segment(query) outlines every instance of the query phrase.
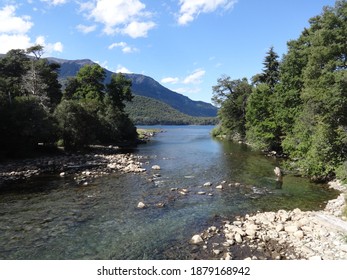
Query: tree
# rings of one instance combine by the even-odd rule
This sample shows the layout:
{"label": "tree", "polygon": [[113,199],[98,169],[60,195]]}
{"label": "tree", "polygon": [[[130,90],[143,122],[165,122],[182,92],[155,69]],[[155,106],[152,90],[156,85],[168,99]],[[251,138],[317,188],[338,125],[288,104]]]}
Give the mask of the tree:
{"label": "tree", "polygon": [[347,14],[347,1],[337,1],[334,7],[326,7],[321,15],[314,17],[310,19],[310,27],[302,34],[297,43],[305,42],[301,47],[305,54],[305,64],[302,70],[302,88],[300,97],[302,102],[299,113],[295,121],[292,132],[288,134],[283,143],[283,147],[292,158],[296,158],[296,166],[300,168],[303,173],[315,178],[325,178],[330,177],[338,165],[343,165],[347,158],[347,77],[346,66],[347,48],[346,44],[347,24],[346,20]]}
{"label": "tree", "polygon": [[34,55],[34,58],[32,58],[28,61],[29,67],[25,74],[22,75],[22,84],[23,88],[27,93],[27,95],[35,96],[38,100],[41,105],[47,110],[54,109],[60,101],[62,96],[61,90],[61,86],[58,81],[58,74],[57,72],[60,67],[58,64],[49,64],[46,59],[40,59],[43,54],[44,50],[43,46],[36,45],[27,49],[26,53]]}
{"label": "tree", "polygon": [[22,78],[25,74],[27,70],[28,66],[28,62],[29,60],[25,53],[25,51],[17,49],[15,50],[10,50],[0,61],[0,95],[2,96],[2,100],[7,102],[12,103],[15,97],[24,95],[24,93],[21,86],[22,82]]}
{"label": "tree", "polygon": [[277,112],[279,100],[278,101],[276,90],[278,86],[280,73],[279,72],[279,67],[278,56],[274,51],[273,47],[271,47],[266,56],[264,62],[264,68],[262,73],[255,76],[252,80],[255,86],[251,95],[250,95],[246,110],[246,137],[248,142],[253,146],[259,149],[266,150],[274,150],[278,152],[282,152],[281,145],[281,131],[277,117]]}
{"label": "tree", "polygon": [[215,104],[221,107],[218,113],[218,116],[220,120],[220,131],[214,131],[214,134],[225,134],[235,139],[239,140],[243,140],[245,136],[246,128],[245,130],[246,116],[246,106],[248,97],[252,91],[252,87],[249,84],[246,78],[244,78],[241,80],[233,80],[228,76],[223,76],[217,80],[218,84],[212,88],[213,90],[213,97],[212,99]]}
{"label": "tree", "polygon": [[262,74],[259,75],[259,82],[267,84],[272,91],[277,83],[278,83],[279,79],[279,65],[278,56],[276,52],[274,51],[274,47],[270,47],[269,51],[268,51],[263,64],[264,66]]}
{"label": "tree", "polygon": [[105,102],[110,104],[114,107],[119,109],[123,111],[125,107],[125,102],[130,102],[133,98],[131,87],[132,85],[131,80],[127,79],[126,78],[122,73],[117,73],[119,74],[114,74],[111,76],[111,80],[109,84],[106,85],[106,98]]}
{"label": "tree", "polygon": [[73,83],[77,83],[76,91],[74,92],[73,97],[74,99],[79,100],[89,101],[93,100],[95,101],[102,102],[104,97],[104,81],[106,76],[106,72],[102,67],[97,64],[92,64],[90,65],[86,65],[81,68],[77,74],[76,81],[71,80],[69,81]]}
{"label": "tree", "polygon": [[276,107],[277,102],[269,86],[265,83],[261,83],[254,88],[252,93],[249,98],[246,109],[246,139],[255,148],[268,151],[281,151],[280,140],[280,133],[278,124],[276,118]]}

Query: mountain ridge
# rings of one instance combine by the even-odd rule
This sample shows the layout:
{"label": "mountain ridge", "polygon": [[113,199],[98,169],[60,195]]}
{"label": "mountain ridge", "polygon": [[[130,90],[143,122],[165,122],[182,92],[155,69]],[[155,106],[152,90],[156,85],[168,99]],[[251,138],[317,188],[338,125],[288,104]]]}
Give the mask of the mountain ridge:
{"label": "mountain ridge", "polygon": [[[209,103],[201,101],[194,101],[182,94],[173,91],[165,87],[151,77],[141,74],[131,73],[133,74],[123,73],[127,78],[131,80],[133,94],[147,97],[155,99],[165,103],[180,112],[195,117],[217,117],[217,108]],[[75,76],[79,70],[79,69],[88,64],[98,64],[89,59],[80,59],[72,60],[49,57],[46,59],[51,63],[56,63],[60,65],[59,78],[60,82],[68,79],[67,78]],[[106,76],[105,83],[109,82],[111,78],[111,75],[115,73],[104,68],[106,72]]]}

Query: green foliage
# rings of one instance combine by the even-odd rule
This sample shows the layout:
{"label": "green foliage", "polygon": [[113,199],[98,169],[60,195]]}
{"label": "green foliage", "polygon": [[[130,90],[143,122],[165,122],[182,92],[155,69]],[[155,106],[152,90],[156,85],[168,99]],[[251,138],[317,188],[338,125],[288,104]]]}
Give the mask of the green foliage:
{"label": "green foliage", "polygon": [[0,111],[0,133],[3,137],[0,137],[0,153],[1,153],[7,156],[15,155],[26,154],[30,151],[37,149],[39,143],[54,143],[57,133],[56,125],[55,121],[49,113],[38,103],[36,98],[23,96],[24,97],[16,97],[7,107],[3,106]]}
{"label": "green foliage", "polygon": [[[105,72],[98,64],[88,65],[80,70],[75,78],[70,79],[66,87],[63,102],[62,97],[61,86],[58,80],[58,71],[60,66],[41,58],[43,51],[43,46],[37,45],[25,50],[13,50],[7,53],[5,57],[0,60],[0,135],[0,155],[11,156],[17,151],[34,151],[40,143],[44,144],[63,143],[66,150],[77,150],[91,144],[117,144],[127,142],[135,142],[137,135],[135,126],[124,111],[124,101],[132,100],[132,94],[130,89],[131,83],[121,75],[115,75],[108,85],[104,85]],[[28,58],[27,54],[33,55]]]}
{"label": "green foliage", "polygon": [[247,128],[246,137],[248,142],[253,146],[258,149],[265,150],[279,150],[279,128],[276,122],[276,117],[275,112],[277,103],[273,94],[270,88],[267,84],[259,84],[253,91],[249,99],[247,104],[246,117],[247,122],[246,126]]}
{"label": "green foliage", "polygon": [[231,138],[239,140],[243,140],[245,138],[246,130],[246,108],[247,100],[253,88],[249,84],[246,78],[244,78],[241,80],[231,80],[231,78],[227,76],[223,76],[217,80],[217,85],[213,87],[213,96],[212,101],[217,105],[222,105],[218,113],[218,116],[220,120],[220,124],[219,129],[214,130],[214,135],[217,136],[217,134],[224,135]]}
{"label": "green foliage", "polygon": [[136,124],[143,125],[155,125],[159,124],[182,125],[192,124],[201,125],[207,125],[216,123],[216,118],[202,117],[195,117],[189,116],[178,111],[166,104],[157,100],[147,97],[135,95],[131,102],[126,102],[125,112],[129,115],[130,119]]}
{"label": "green foliage", "polygon": [[97,64],[93,64],[91,65],[86,65],[81,68],[77,74],[76,78],[71,79],[70,81],[73,85],[68,84],[67,87],[70,91],[72,86],[73,90],[74,88],[74,92],[70,92],[66,95],[72,95],[73,98],[77,100],[95,100],[102,101],[104,97],[104,85],[103,83],[105,79],[106,75],[105,71],[102,67]]}
{"label": "green foliage", "polygon": [[95,118],[92,113],[88,112],[82,105],[76,101],[72,100],[63,100],[57,107],[55,111],[54,115],[58,122],[60,134],[60,138],[63,140],[63,144],[66,150],[75,150],[86,146],[93,143],[96,137],[94,127],[95,129]]}
{"label": "green foliage", "polygon": [[[323,180],[328,179],[335,174],[342,179],[347,178],[346,172],[347,152],[347,46],[346,42],[347,30],[347,0],[341,0],[335,2],[335,7],[325,7],[321,15],[309,19],[310,26],[304,30],[298,39],[288,42],[288,52],[283,57],[282,62],[277,61],[278,57],[271,47],[265,58],[263,72],[254,76],[252,80],[254,89],[248,99],[246,109],[246,138],[250,144],[260,149],[282,151],[290,157],[292,167],[316,180]],[[217,132],[228,130],[235,121],[233,114],[225,114],[232,111],[229,99],[222,91],[221,98],[217,99],[221,105],[219,114],[225,118]]]}
{"label": "green foliage", "polygon": [[125,106],[125,102],[129,102],[132,100],[133,96],[131,90],[131,86],[132,84],[130,80],[126,79],[124,75],[121,73],[117,73],[119,74],[114,74],[111,76],[111,80],[109,84],[106,85],[106,95],[107,101],[105,102],[109,102],[112,106],[121,110],[124,110]]}

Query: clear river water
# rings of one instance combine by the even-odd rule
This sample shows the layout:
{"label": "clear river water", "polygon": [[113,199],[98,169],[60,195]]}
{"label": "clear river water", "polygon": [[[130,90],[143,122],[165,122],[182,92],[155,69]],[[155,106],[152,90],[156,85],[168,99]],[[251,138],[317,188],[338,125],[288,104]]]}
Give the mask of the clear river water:
{"label": "clear river water", "polygon": [[[328,200],[336,197],[337,193],[324,186],[311,183],[307,179],[290,175],[284,176],[281,186],[276,180],[273,169],[279,164],[276,159],[266,157],[261,153],[253,151],[248,146],[213,139],[210,135],[211,126],[167,126],[155,127],[165,131],[158,134],[148,143],[139,146],[131,152],[141,156],[147,172],[142,174],[112,174],[94,180],[87,186],[76,185],[72,178],[61,178],[57,175],[37,177],[12,190],[0,191],[0,259],[177,259],[189,258],[189,252],[183,249],[192,236],[221,219],[262,211],[299,208],[303,210],[317,210],[322,208]],[[137,209],[137,205],[141,200],[149,206],[145,209]],[[222,181],[226,181],[223,191],[216,188]],[[186,195],[180,194],[175,188],[188,190]],[[159,165],[162,170],[155,171],[150,168],[154,165]],[[165,207],[161,208],[156,207],[156,203],[165,203]],[[204,182],[211,182],[213,186],[203,187]],[[182,249],[171,250],[177,246]],[[198,192],[207,192],[200,196]]]}

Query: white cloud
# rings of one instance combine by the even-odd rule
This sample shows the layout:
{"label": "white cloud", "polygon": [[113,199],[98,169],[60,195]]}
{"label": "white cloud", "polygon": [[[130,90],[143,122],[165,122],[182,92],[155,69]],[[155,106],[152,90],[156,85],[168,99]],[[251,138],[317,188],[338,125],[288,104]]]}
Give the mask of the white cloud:
{"label": "white cloud", "polygon": [[193,73],[187,76],[183,81],[184,84],[198,84],[202,82],[201,78],[205,75],[206,71],[202,69],[196,69]]}
{"label": "white cloud", "polygon": [[95,25],[88,26],[80,24],[76,26],[77,30],[85,34],[91,33],[92,32],[96,30],[97,26]]}
{"label": "white cloud", "polygon": [[139,50],[136,48],[128,46],[129,45],[125,42],[117,42],[119,43],[114,43],[109,46],[108,49],[113,50],[111,49],[117,48],[121,48],[123,53],[131,53],[136,52]]}
{"label": "white cloud", "polygon": [[32,45],[30,42],[30,37],[24,34],[16,34],[12,35],[4,34],[0,34],[0,53],[7,53],[9,50],[14,49],[24,49],[28,48]]}
{"label": "white cloud", "polygon": [[116,71],[114,72],[119,73],[128,73],[126,74],[134,73],[132,72],[128,69],[125,67],[121,65],[118,65]]}
{"label": "white cloud", "polygon": [[84,11],[88,10],[88,18],[104,25],[103,32],[108,35],[113,35],[117,33],[126,34],[133,38],[146,37],[149,31],[156,26],[154,22],[148,19],[152,15],[146,11],[146,5],[139,0],[95,0],[80,4],[80,9]]}
{"label": "white cloud", "polygon": [[165,83],[171,84],[175,84],[179,82],[179,78],[175,77],[168,77],[161,79],[161,83],[167,84]]}
{"label": "white cloud", "polygon": [[51,55],[52,53],[57,52],[62,53],[63,51],[63,45],[61,42],[51,43],[46,43],[45,37],[43,36],[39,36],[38,38],[37,36],[35,43],[40,45],[44,47],[45,56]]}
{"label": "white cloud", "polygon": [[45,2],[49,4],[50,5],[55,5],[53,6],[61,5],[67,3],[68,0],[41,0],[41,2]]}
{"label": "white cloud", "polygon": [[194,20],[199,14],[204,13],[210,13],[215,11],[219,9],[227,10],[233,7],[237,0],[198,0],[194,1],[190,0],[179,0],[180,8],[178,19],[178,24],[185,25]]}
{"label": "white cloud", "polygon": [[156,26],[156,24],[155,23],[151,21],[145,22],[140,22],[134,21],[130,23],[122,30],[123,35],[124,34],[126,34],[133,38],[143,37],[147,37],[148,31]]}
{"label": "white cloud", "polygon": [[3,7],[0,11],[0,53],[6,53],[12,49],[25,49],[31,46],[30,38],[27,34],[33,25],[29,16],[18,16],[15,14],[16,10],[16,7],[12,5],[8,5]]}
{"label": "white cloud", "polygon": [[16,7],[12,5],[8,5],[10,6],[6,6],[1,10],[0,11],[0,33],[13,34],[24,34],[28,32],[31,28],[33,25],[29,16],[25,16],[19,17],[15,15]]}

